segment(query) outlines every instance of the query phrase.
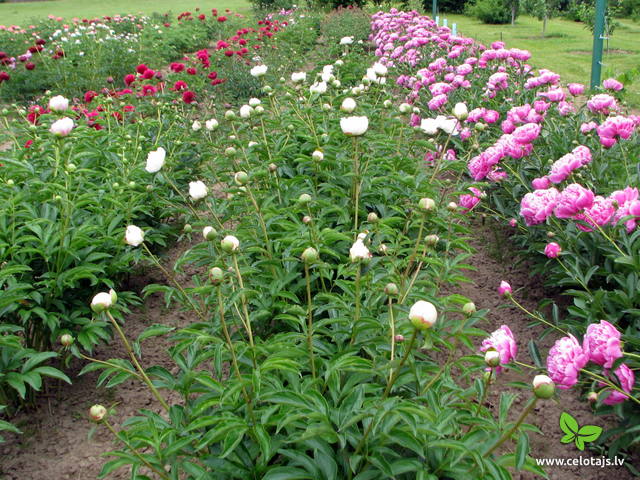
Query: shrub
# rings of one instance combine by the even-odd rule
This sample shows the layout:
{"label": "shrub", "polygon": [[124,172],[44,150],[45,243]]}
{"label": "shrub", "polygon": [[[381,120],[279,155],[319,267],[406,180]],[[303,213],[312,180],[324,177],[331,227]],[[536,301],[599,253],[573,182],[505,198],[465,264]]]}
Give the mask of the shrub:
{"label": "shrub", "polygon": [[477,0],[472,4],[467,4],[466,13],[471,16],[476,17],[484,23],[493,24],[508,24],[511,20],[511,9],[504,0]]}

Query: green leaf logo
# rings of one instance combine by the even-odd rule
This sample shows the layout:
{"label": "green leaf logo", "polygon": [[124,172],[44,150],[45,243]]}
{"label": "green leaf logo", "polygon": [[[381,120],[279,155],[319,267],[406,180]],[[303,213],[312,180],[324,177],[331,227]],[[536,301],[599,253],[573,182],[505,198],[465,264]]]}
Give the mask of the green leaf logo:
{"label": "green leaf logo", "polygon": [[602,428],[594,425],[587,425],[580,427],[576,419],[566,412],[563,412],[560,417],[560,428],[565,434],[561,439],[561,443],[570,443],[574,442],[576,446],[579,450],[583,451],[586,443],[594,442],[598,439],[602,432]]}

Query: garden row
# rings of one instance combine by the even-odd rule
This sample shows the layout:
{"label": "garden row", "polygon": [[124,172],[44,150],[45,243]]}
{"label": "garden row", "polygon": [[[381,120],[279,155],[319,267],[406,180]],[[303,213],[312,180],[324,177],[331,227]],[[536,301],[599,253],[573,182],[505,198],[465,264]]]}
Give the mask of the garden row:
{"label": "garden row", "polygon": [[[283,12],[258,21],[259,29],[243,28],[225,40],[213,39],[214,47],[165,66],[151,55],[111,84],[103,78],[85,78],[86,70],[79,71],[79,82],[70,80],[63,91],[72,93],[72,100],[59,95],[35,99],[35,105],[2,111],[5,133],[11,140],[11,149],[1,153],[2,203],[0,229],[0,305],[2,354],[0,358],[0,406],[12,412],[42,388],[42,376],[53,376],[69,381],[63,371],[70,357],[51,363],[62,337],[72,335],[76,340],[74,351],[86,353],[111,336],[111,328],[104,322],[92,319],[86,293],[105,287],[117,287],[141,256],[123,243],[122,226],[132,223],[155,229],[147,238],[151,250],[157,251],[180,234],[190,178],[220,152],[203,144],[203,138],[211,140],[218,123],[214,117],[223,103],[259,90],[260,82],[246,73],[246,59],[240,51],[250,33],[262,37],[251,45],[258,52],[276,68],[304,61],[300,55],[310,49],[321,32],[318,13]],[[10,97],[22,87],[50,81],[44,68],[28,71],[32,79],[11,78],[0,86]],[[78,50],[103,47],[89,33],[76,39],[81,42],[62,58],[50,59],[36,53],[43,62],[78,61]],[[210,41],[199,31],[208,22],[183,13],[180,20],[199,42]],[[245,71],[242,81],[231,82],[216,93],[216,107],[206,91],[210,84],[218,86],[235,71]],[[171,157],[171,175],[151,175],[145,160],[150,162]],[[131,18],[77,23],[101,31],[107,23],[115,28],[133,25]],[[331,38],[342,27],[337,15],[323,22],[322,34]],[[132,305],[139,301],[134,293],[123,293],[120,305]],[[22,39],[49,38],[40,32],[32,37],[32,32],[12,34]],[[124,65],[141,57],[123,54],[117,60]],[[211,27],[230,24],[223,17],[217,17]],[[88,81],[96,90],[84,91]],[[216,77],[214,67],[225,73]],[[49,46],[36,40],[34,45]],[[363,39],[367,28],[361,28]],[[16,69],[25,67],[18,62]]]}
{"label": "garden row", "polygon": [[[640,118],[625,113],[623,84],[614,79],[604,80],[602,90],[586,97],[583,84],[562,85],[560,76],[548,70],[532,71],[526,63],[531,54],[496,42],[488,49],[467,38],[451,36],[450,31],[418,13],[394,12],[374,15],[374,40],[381,62],[398,73],[397,84],[406,90],[407,111],[415,106],[431,115],[413,115],[411,122],[432,138],[437,150],[424,158],[436,171],[441,168],[442,156],[461,159],[467,166],[467,174],[477,182],[459,201],[472,215],[481,211],[510,226],[523,258],[533,259],[550,287],[574,300],[565,311],[550,301],[550,319],[539,312],[524,312],[567,337],[556,344],[556,352],[564,355],[562,364],[547,363],[552,377],[561,388],[573,388],[593,346],[587,339],[583,345],[575,339],[598,332],[601,337],[598,376],[610,378],[628,393],[635,389],[634,369],[638,368],[638,269],[640,265],[638,219],[640,215],[638,156],[640,152],[637,132]],[[580,375],[581,383],[601,414],[616,412],[622,420],[620,428],[606,433],[601,440],[609,438],[611,455],[635,441],[638,410],[636,402],[624,402],[625,396],[610,397],[596,377]],[[458,102],[465,102],[470,108],[465,120],[455,126],[442,116]],[[534,359],[540,356],[534,343],[529,348]]]}

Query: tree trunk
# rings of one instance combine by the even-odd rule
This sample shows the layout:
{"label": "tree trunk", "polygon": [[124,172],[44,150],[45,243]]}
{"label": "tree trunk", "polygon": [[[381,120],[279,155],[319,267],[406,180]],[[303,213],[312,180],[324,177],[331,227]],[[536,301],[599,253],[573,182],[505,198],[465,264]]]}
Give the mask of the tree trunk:
{"label": "tree trunk", "polygon": [[517,0],[513,0],[512,2],[511,9],[511,25],[514,25],[515,23],[516,14],[517,8]]}
{"label": "tree trunk", "polygon": [[546,33],[547,22],[548,18],[546,12],[543,18],[543,24],[542,37],[544,37]]}

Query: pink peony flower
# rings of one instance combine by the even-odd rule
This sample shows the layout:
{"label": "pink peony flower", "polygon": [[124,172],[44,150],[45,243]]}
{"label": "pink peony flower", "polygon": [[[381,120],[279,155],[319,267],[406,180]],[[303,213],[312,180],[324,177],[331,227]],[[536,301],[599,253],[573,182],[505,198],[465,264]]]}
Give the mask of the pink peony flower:
{"label": "pink peony flower", "polygon": [[587,106],[590,111],[594,113],[602,113],[606,115],[612,110],[617,110],[618,106],[615,98],[610,95],[606,94],[598,94],[590,98],[587,102]]}
{"label": "pink peony flower", "polygon": [[583,349],[591,361],[606,368],[611,368],[616,360],[622,356],[621,344],[620,340],[621,334],[614,326],[605,320],[601,320],[599,324],[593,323],[588,326],[583,343]]}
{"label": "pink peony flower", "polygon": [[584,93],[585,87],[583,84],[577,83],[572,83],[568,84],[568,89],[571,95],[575,96],[580,95]]}
{"label": "pink peony flower", "polygon": [[[621,364],[615,371],[615,375],[618,380],[620,385],[624,391],[631,393],[635,382],[635,376],[632,370],[625,364]],[[602,401],[605,405],[614,405],[622,402],[628,399],[628,395],[622,393],[611,389],[611,393]],[[607,372],[607,376],[611,377],[610,372]],[[605,385],[600,382],[601,387]]]}
{"label": "pink peony flower", "polygon": [[571,333],[568,337],[564,337],[556,341],[554,345],[550,350],[547,360],[547,368],[549,375],[559,389],[569,389],[577,383],[579,371],[584,367],[587,362],[589,357],[583,350],[576,338]]}
{"label": "pink peony flower", "polygon": [[539,124],[533,123],[528,123],[515,129],[512,134],[515,141],[519,144],[527,144],[532,142],[539,136],[541,128]]}
{"label": "pink peony flower", "polygon": [[459,197],[459,205],[464,208],[464,213],[466,213],[473,209],[480,201],[480,200],[484,195],[484,193],[476,188],[470,186],[469,190],[473,193],[469,194],[464,194]]}
{"label": "pink peony flower", "polygon": [[532,180],[532,184],[533,188],[537,190],[541,189],[545,189],[549,187],[551,183],[548,177],[542,177],[540,178],[536,178]]}
{"label": "pink peony flower", "polygon": [[501,281],[501,282],[498,288],[498,293],[502,296],[508,296],[512,294],[512,289],[510,285],[510,284],[505,281]]}
{"label": "pink peony flower", "polygon": [[580,129],[581,133],[586,134],[590,132],[598,127],[597,123],[593,121],[589,122],[586,122],[581,124]]}
{"label": "pink peony flower", "polygon": [[500,355],[500,365],[495,368],[496,373],[500,373],[503,369],[501,365],[507,364],[516,358],[517,352],[518,350],[515,338],[508,326],[502,325],[501,327],[493,332],[490,337],[483,340],[480,350],[484,352],[490,349],[496,350]]}
{"label": "pink peony flower", "polygon": [[594,201],[594,193],[575,182],[566,187],[559,195],[557,199],[557,204],[554,210],[555,216],[558,218],[571,218],[583,210],[592,206]]}
{"label": "pink peony flower", "polygon": [[609,79],[605,79],[602,83],[603,88],[607,89],[608,90],[619,91],[623,89],[623,84],[617,80],[613,78],[607,78]]}
{"label": "pink peony flower", "polygon": [[558,243],[554,242],[549,242],[545,247],[544,251],[545,255],[549,258],[557,258],[561,252],[563,250],[562,249]]}
{"label": "pink peony flower", "polygon": [[535,190],[534,192],[526,194],[521,201],[520,215],[524,217],[526,225],[530,226],[542,223],[552,214],[557,204],[559,195],[558,189],[552,188],[541,190]]}
{"label": "pink peony flower", "polygon": [[[595,196],[593,204],[591,207],[585,209],[583,213],[578,213],[575,217],[576,220],[581,220],[594,227],[607,225],[610,222],[616,211],[611,199],[600,196]],[[587,232],[591,232],[593,229],[583,224],[577,224],[577,227],[581,230]]]}
{"label": "pink peony flower", "polygon": [[565,155],[555,162],[553,164],[548,178],[552,183],[556,184],[561,182],[568,178],[574,170],[582,166],[581,160],[571,153]]}

